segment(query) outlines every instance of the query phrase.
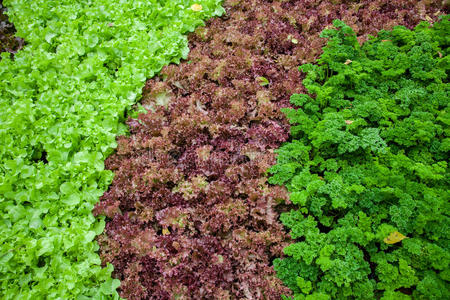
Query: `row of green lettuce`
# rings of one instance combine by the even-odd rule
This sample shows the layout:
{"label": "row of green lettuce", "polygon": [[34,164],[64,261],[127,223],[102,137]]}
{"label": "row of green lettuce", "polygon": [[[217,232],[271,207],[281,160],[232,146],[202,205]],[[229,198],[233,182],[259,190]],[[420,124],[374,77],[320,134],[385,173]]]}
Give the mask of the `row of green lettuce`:
{"label": "row of green lettuce", "polygon": [[122,1],[100,0],[8,0],[3,2],[9,9],[9,15],[17,30],[17,35],[25,39],[28,45],[11,59],[9,53],[2,53],[0,66],[0,298],[5,299],[96,299],[117,298],[118,280],[111,279],[112,266],[101,267],[94,238],[104,230],[104,221],[95,219],[90,211],[111,182],[113,174],[104,169],[104,160],[116,146],[115,137],[126,132],[124,121],[126,112],[138,99],[145,81],[169,63],[178,63],[189,51],[185,34],[204,24],[202,20],[224,13],[220,0],[132,0]]}
{"label": "row of green lettuce", "polygon": [[448,166],[450,146],[449,70],[450,18],[446,16],[432,26],[423,22],[413,30],[397,27],[391,31],[380,31],[378,36],[360,46],[352,29],[339,20],[333,24],[338,28],[324,30],[321,36],[330,39],[317,65],[307,64],[299,68],[308,75],[303,82],[310,94],[294,94],[290,100],[297,108],[284,110],[290,120],[292,139],[278,150],[277,165],[271,168],[271,183],[288,186],[291,201],[299,208],[282,214],[281,219],[296,242],[283,249],[288,258],[275,260],[274,265],[278,275],[293,291],[295,300],[358,299],[378,299],[391,300],[414,299],[450,299],[450,174]]}

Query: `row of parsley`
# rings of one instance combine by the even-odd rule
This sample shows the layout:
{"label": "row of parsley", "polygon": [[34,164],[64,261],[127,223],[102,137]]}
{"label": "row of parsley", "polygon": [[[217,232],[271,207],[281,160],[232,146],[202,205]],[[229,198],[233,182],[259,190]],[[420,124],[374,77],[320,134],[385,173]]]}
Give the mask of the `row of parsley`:
{"label": "row of parsley", "polygon": [[321,35],[329,40],[318,63],[303,65],[300,69],[308,75],[303,82],[311,95],[295,94],[290,99],[297,108],[284,110],[291,124],[292,141],[278,149],[277,164],[270,169],[270,183],[288,186],[291,201],[299,208],[282,214],[281,219],[296,242],[283,249],[288,258],[275,260],[274,265],[277,274],[294,292],[296,300],[357,299],[450,299],[449,189],[450,111],[448,74],[450,70],[449,46],[450,42],[450,23],[448,15],[432,26],[424,21],[413,30],[399,26],[390,31],[380,31],[378,35],[360,46],[353,30],[341,21],[333,22],[337,29],[325,29]]}

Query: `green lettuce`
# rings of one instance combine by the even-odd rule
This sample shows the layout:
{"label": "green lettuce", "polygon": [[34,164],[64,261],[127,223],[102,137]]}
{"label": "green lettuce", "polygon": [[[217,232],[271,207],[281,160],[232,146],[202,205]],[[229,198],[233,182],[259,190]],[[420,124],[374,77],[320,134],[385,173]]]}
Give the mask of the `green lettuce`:
{"label": "green lettuce", "polygon": [[120,282],[111,278],[112,266],[101,267],[95,236],[102,232],[105,225],[104,220],[94,218],[91,211],[112,180],[112,172],[104,170],[104,160],[116,147],[115,137],[126,132],[124,122],[126,113],[138,99],[146,78],[152,77],[165,65],[178,62],[188,54],[186,34],[202,24],[204,19],[224,13],[219,0],[204,0],[196,2],[202,6],[202,11],[191,10],[192,1],[178,0],[163,1],[149,0],[111,1],[107,0],[71,0],[49,1],[8,0],[3,2],[9,9],[8,13],[17,30],[17,35],[26,39],[27,45],[12,58],[3,52],[0,66],[0,293],[4,299],[56,299],[119,298],[116,290]]}

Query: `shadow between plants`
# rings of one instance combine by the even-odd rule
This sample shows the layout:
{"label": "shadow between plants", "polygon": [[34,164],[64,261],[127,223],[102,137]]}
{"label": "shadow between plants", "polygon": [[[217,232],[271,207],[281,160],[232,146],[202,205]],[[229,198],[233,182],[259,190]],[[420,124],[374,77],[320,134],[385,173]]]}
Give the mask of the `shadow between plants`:
{"label": "shadow between plants", "polygon": [[119,137],[117,153],[106,160],[106,167],[115,172],[114,181],[93,212],[109,217],[105,231],[98,239],[102,261],[115,266],[114,276],[121,280],[120,296],[130,299],[275,299],[291,293],[276,276],[271,265],[273,258],[282,256],[282,249],[291,242],[278,218],[280,212],[290,209],[286,189],[267,184],[266,170],[276,162],[273,150],[289,139],[289,125],[279,108],[288,107],[290,94],[305,92],[301,82],[303,75],[298,72],[297,65],[317,59],[325,42],[318,34],[335,19],[341,19],[354,28],[361,41],[381,29],[388,29],[400,24],[411,28],[423,19],[435,20],[441,1],[291,1],[287,2],[257,1],[226,1],[227,17],[210,21],[207,26],[190,35],[190,53],[187,61],[164,68],[159,77],[149,80],[143,92],[142,105],[148,112],[128,121],[130,136]]}

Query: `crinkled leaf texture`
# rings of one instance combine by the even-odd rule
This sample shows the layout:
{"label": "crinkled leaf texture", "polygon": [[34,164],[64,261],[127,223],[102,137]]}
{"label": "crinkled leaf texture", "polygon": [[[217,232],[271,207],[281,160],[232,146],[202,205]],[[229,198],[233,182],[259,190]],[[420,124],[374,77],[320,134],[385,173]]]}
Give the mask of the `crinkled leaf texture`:
{"label": "crinkled leaf texture", "polygon": [[[285,196],[285,190],[267,184],[265,170],[275,162],[273,150],[287,139],[289,127],[279,107],[289,107],[289,95],[305,91],[300,81],[303,77],[296,67],[300,61],[314,61],[322,51],[324,41],[318,38],[319,32],[331,24],[333,18],[341,18],[357,30],[361,38],[397,24],[406,24],[412,28],[426,13],[435,19],[436,5],[401,1],[327,1],[309,0],[273,1],[261,0],[244,1],[226,0],[227,18],[213,20],[205,27],[198,28],[189,38],[191,51],[187,62],[165,67],[159,75],[147,82],[140,109],[129,122],[131,136],[118,138],[118,152],[106,160],[106,167],[117,175],[94,212],[108,216],[105,233],[98,237],[102,261],[115,265],[114,277],[121,279],[120,294],[129,299],[277,299],[286,289],[276,277],[270,264],[271,257],[281,255],[281,250],[286,244],[287,236],[278,220],[278,212],[288,210],[287,205],[277,205]],[[365,131],[364,147],[380,147],[376,131]],[[309,161],[309,147],[297,147],[290,155]],[[304,292],[312,289],[310,279],[292,279]],[[295,172],[297,161],[284,170]],[[294,200],[300,203],[305,197],[300,192]],[[378,6],[386,7],[380,12]]]}
{"label": "crinkled leaf texture", "polygon": [[104,220],[95,219],[91,211],[113,178],[112,172],[104,170],[104,160],[116,146],[115,136],[127,130],[123,124],[125,111],[137,100],[146,79],[171,62],[177,62],[188,53],[186,34],[203,24],[202,20],[223,13],[219,0],[200,0],[203,10],[197,13],[190,8],[191,1],[175,0],[169,1],[141,0],[123,1],[97,0],[32,1],[10,0],[5,2],[9,9],[8,13],[17,30],[17,34],[29,43],[11,59],[3,52],[0,64],[0,242],[0,293],[4,299],[96,299],[117,298],[118,280],[111,279],[112,265],[101,268],[97,242],[93,239],[104,230]]}
{"label": "crinkled leaf texture", "polygon": [[[325,29],[321,35],[329,40],[317,65],[303,65],[300,69],[308,74],[303,82],[311,95],[292,95],[291,101],[297,108],[284,110],[291,123],[292,141],[278,149],[278,164],[269,171],[273,174],[270,182],[287,185],[292,202],[298,205],[298,209],[282,214],[281,219],[297,242],[283,249],[289,258],[275,260],[274,265],[278,275],[295,293],[295,299],[446,299],[450,297],[448,269],[450,260],[449,227],[449,114],[448,54],[450,23],[447,15],[433,26],[423,21],[413,31],[399,25],[391,31],[383,30],[360,47],[351,28],[338,19],[334,23],[336,29]],[[384,240],[396,232],[400,232],[408,238],[387,245]]]}

